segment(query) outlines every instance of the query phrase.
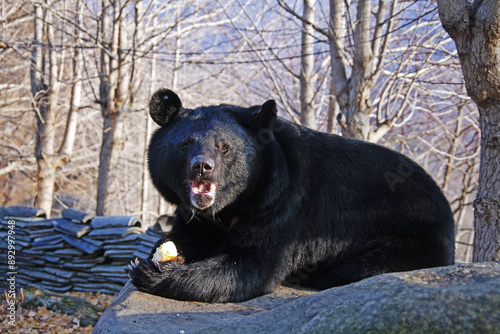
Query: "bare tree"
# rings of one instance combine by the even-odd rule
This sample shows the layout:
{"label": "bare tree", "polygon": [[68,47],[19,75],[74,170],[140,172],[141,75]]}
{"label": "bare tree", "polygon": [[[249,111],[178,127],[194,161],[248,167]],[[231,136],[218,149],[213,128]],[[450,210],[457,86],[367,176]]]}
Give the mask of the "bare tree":
{"label": "bare tree", "polygon": [[[294,11],[281,0],[279,0],[281,6],[290,13],[328,38],[330,46],[332,79],[333,91],[342,112],[341,126],[345,135],[352,137],[368,140],[370,135],[370,121],[369,116],[372,111],[372,105],[371,90],[380,74],[381,67],[377,66],[383,56],[383,50],[380,43],[387,7],[386,2],[380,0],[380,5],[376,10],[376,29],[372,31],[372,0],[361,0],[357,2],[356,7],[357,19],[355,24],[347,18],[347,2],[336,0],[330,0],[330,24],[328,29],[322,28],[305,16],[301,16]],[[351,74],[348,78],[349,59],[345,56],[344,43],[348,35],[346,27],[356,26],[353,32],[353,48]]]}
{"label": "bare tree", "polygon": [[[69,116],[69,120],[66,125],[59,152],[56,152],[56,127],[59,108],[58,104],[61,85],[60,80],[63,73],[63,59],[59,59],[59,53],[54,45],[56,41],[56,36],[54,16],[50,8],[54,5],[51,0],[34,3],[34,34],[32,54],[32,63],[30,71],[31,85],[33,97],[33,106],[35,110],[37,131],[36,136],[35,156],[37,163],[37,191],[35,199],[35,206],[42,208],[50,215],[54,196],[54,188],[56,180],[56,170],[69,160],[68,154],[71,154],[76,128],[76,116],[77,101],[80,97],[78,85],[74,86],[73,94],[73,100]],[[79,70],[78,53],[75,54],[74,72]]]}
{"label": "bare tree", "polygon": [[481,136],[481,159],[479,175],[479,184],[474,205],[475,209],[474,228],[475,235],[473,257],[473,261],[500,261],[500,105],[500,62],[498,58],[500,51],[500,38],[497,33],[500,28],[500,3],[495,0],[458,1],[450,0],[438,0],[439,12],[444,27],[456,43],[468,93],[479,108]]}
{"label": "bare tree", "polygon": [[[71,156],[74,146],[77,129],[79,114],[79,110],[82,98],[82,87],[83,55],[81,50],[82,42],[82,31],[76,27],[73,27],[77,43],[73,49],[72,60],[72,84],[70,88],[71,92],[66,126],[61,146],[58,153],[62,156]],[[82,1],[77,0],[75,4],[76,13],[75,20],[76,25],[81,25],[83,18],[83,13],[84,7]]]}
{"label": "bare tree", "polygon": [[[50,214],[52,205],[56,165],[52,158],[54,151],[55,130],[54,127],[58,89],[57,76],[57,60],[54,48],[49,49],[48,63],[44,58],[43,49],[45,39],[53,40],[53,25],[49,33],[45,26],[45,20],[50,24],[51,16],[44,18],[44,10],[42,6],[34,6],[34,31],[31,74],[31,83],[32,93],[34,97],[34,107],[37,113],[37,133],[35,153],[38,168],[37,183],[37,194],[35,200],[35,206],[40,207]],[[48,74],[48,82],[44,79],[44,74]],[[46,31],[49,36],[44,36]]]}
{"label": "bare tree", "polygon": [[102,0],[102,14],[100,24],[100,32],[106,47],[101,50],[100,75],[100,101],[103,120],[103,132],[99,166],[96,214],[101,215],[108,215],[112,214],[109,197],[116,191],[115,172],[121,151],[124,144],[123,124],[121,120],[123,109],[129,98],[129,61],[127,57],[129,42],[125,25],[125,18],[123,14],[125,3],[121,1]]}
{"label": "bare tree", "polygon": [[[377,142],[388,130],[390,126],[397,119],[386,119],[383,124],[379,124],[376,128],[371,128],[370,115],[373,110],[373,91],[375,84],[382,74],[385,56],[393,34],[391,30],[396,17],[395,13],[399,1],[378,1],[378,6],[374,6],[372,0],[362,0],[350,2],[339,0],[330,0],[329,25],[324,27],[307,17],[298,14],[283,1],[279,0],[280,5],[288,12],[327,38],[330,46],[331,62],[331,79],[332,91],[335,97],[331,102],[331,114],[336,114],[337,104],[341,112],[337,114],[344,135],[351,137]],[[355,19],[351,17],[352,12],[356,15]]]}

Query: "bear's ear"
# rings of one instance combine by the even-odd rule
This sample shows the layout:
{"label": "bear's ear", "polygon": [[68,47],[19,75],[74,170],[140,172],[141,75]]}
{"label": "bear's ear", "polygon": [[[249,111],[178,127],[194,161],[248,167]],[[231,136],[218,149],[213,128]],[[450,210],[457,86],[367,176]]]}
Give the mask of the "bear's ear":
{"label": "bear's ear", "polygon": [[276,103],[274,100],[267,100],[259,109],[252,113],[251,117],[252,121],[258,124],[263,127],[269,127],[274,120],[275,120],[277,116],[277,112]]}
{"label": "bear's ear", "polygon": [[182,104],[180,99],[177,94],[172,91],[168,89],[160,89],[154,93],[151,99],[149,104],[150,114],[151,117],[158,125],[163,126],[175,115],[179,113],[183,109]]}

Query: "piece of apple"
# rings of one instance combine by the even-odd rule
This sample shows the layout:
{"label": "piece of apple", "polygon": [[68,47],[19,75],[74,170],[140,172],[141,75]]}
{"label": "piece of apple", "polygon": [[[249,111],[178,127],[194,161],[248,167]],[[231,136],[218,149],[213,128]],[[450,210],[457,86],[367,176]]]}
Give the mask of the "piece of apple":
{"label": "piece of apple", "polygon": [[175,244],[171,241],[167,241],[157,248],[155,253],[153,256],[153,260],[160,262],[172,261],[176,260],[178,254],[177,251]]}

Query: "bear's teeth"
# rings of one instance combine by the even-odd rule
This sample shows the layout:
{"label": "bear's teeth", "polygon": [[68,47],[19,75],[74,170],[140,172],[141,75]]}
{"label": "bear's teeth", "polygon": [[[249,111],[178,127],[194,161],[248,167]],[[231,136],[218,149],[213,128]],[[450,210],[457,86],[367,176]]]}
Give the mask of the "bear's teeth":
{"label": "bear's teeth", "polygon": [[212,183],[207,181],[193,181],[192,186],[191,188],[193,193],[198,194],[202,194],[211,193],[212,191]]}

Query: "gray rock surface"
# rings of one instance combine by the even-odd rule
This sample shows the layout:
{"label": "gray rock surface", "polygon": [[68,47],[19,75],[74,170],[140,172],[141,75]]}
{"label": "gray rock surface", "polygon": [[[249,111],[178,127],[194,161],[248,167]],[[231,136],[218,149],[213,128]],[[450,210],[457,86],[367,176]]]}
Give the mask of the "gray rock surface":
{"label": "gray rock surface", "polygon": [[349,285],[318,292],[281,287],[271,294],[240,303],[214,304],[170,300],[139,292],[129,282],[101,317],[92,333],[309,333],[500,333],[500,263],[477,263],[473,264],[458,264],[454,266],[380,275]]}
{"label": "gray rock surface", "polygon": [[190,333],[210,327],[216,327],[229,321],[255,314],[260,314],[284,304],[299,297],[313,294],[315,291],[303,289],[303,290],[281,287],[271,294],[240,303],[213,304],[197,302],[186,302],[162,298],[137,291],[137,290],[129,281],[102,316],[94,329],[93,333],[177,333],[181,332]]}

